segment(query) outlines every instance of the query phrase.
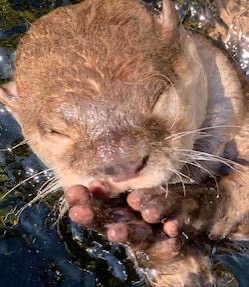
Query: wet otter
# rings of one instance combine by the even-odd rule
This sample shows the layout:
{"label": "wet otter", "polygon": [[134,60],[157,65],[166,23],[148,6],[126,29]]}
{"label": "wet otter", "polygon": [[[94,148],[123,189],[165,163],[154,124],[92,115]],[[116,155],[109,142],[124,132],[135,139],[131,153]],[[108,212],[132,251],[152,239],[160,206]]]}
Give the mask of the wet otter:
{"label": "wet otter", "polygon": [[[79,4],[58,9],[37,21],[23,39],[17,51],[17,61],[15,77],[16,87],[13,83],[3,86],[0,92],[0,100],[7,105],[21,125],[24,135],[31,147],[45,163],[53,168],[62,186],[66,189],[74,185],[92,186],[94,180],[101,180],[108,184],[111,195],[135,189],[128,197],[128,203],[134,209],[140,211],[145,222],[156,223],[179,207],[174,201],[181,200],[183,195],[165,199],[165,186],[177,178],[198,182],[203,174],[213,175],[222,163],[231,163],[222,157],[228,144],[238,133],[244,117],[245,110],[240,84],[234,70],[223,53],[200,36],[193,35],[183,29],[179,22],[171,2],[167,0],[163,1],[163,13],[154,15],[138,1],[126,0],[119,1],[109,0],[87,0]],[[247,214],[248,198],[246,187],[242,183],[241,192],[235,195],[227,188],[221,188],[227,196],[215,210],[213,219],[201,217],[199,223],[195,225],[196,232],[204,229],[214,236],[225,236]],[[91,222],[91,207],[75,203],[71,210],[71,217],[76,220],[77,216],[83,224],[86,218],[78,215],[87,211]],[[111,227],[108,234],[115,234],[115,229]],[[247,183],[246,173],[241,171],[242,175]],[[241,214],[236,214],[242,205]],[[231,195],[234,200],[230,205]],[[165,228],[168,234],[167,222]],[[241,176],[237,172],[239,181]],[[186,216],[186,223],[190,218]]]}

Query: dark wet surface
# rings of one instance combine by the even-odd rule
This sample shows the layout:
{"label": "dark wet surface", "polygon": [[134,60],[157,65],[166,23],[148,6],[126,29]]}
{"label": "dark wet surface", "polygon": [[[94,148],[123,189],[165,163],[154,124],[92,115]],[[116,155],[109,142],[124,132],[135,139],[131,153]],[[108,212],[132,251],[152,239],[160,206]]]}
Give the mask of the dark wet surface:
{"label": "dark wet surface", "polygon": [[[51,172],[36,174],[46,169],[25,145],[11,151],[10,148],[23,140],[19,126],[1,104],[0,107],[0,149],[10,149],[6,151],[0,151],[0,197],[22,181],[32,176],[33,178],[16,187],[8,196],[0,201],[0,287],[7,287],[22,286],[26,287],[55,286],[144,286],[143,280],[137,275],[135,268],[126,256],[123,248],[117,245],[108,243],[103,237],[91,231],[82,229],[71,222],[66,216],[56,226],[55,222],[57,217],[54,206],[56,196],[48,202],[41,202],[25,209],[18,220],[15,214],[23,206],[32,199],[41,185],[51,178]],[[28,28],[36,18],[59,6],[66,5],[73,1],[31,0],[0,0],[0,82],[8,81],[13,73],[15,54],[15,49],[18,39]],[[214,38],[219,40],[220,45],[228,48],[231,55],[240,67],[244,74],[249,74],[249,30],[236,30],[228,25],[224,32],[220,26],[222,22],[219,17],[218,8],[208,2],[204,5],[204,1],[178,1],[178,7],[182,20],[187,27],[210,35]],[[249,286],[249,256],[248,243],[243,244],[227,241],[211,245],[207,244],[206,249],[213,261],[216,274],[221,278],[230,283],[225,286]],[[158,1],[146,1],[155,8]],[[246,2],[241,1],[241,6]]]}

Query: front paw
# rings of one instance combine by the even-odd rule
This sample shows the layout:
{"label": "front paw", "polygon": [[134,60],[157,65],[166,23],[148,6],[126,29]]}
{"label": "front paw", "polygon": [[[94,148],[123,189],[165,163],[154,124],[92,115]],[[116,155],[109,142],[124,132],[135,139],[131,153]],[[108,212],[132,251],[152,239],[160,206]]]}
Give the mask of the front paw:
{"label": "front paw", "polygon": [[137,215],[132,209],[128,207],[126,201],[122,197],[114,198],[111,197],[109,191],[103,183],[102,183],[97,186],[96,184],[92,185],[89,189],[79,185],[71,187],[64,191],[65,198],[70,206],[69,211],[69,216],[74,222],[86,227],[92,228],[105,235],[111,242],[124,243],[128,242],[138,246],[142,242],[149,242],[153,237],[153,231],[151,226],[140,218]]}
{"label": "front paw", "polygon": [[197,191],[199,191],[199,187],[187,184],[183,191],[182,185],[171,185],[166,191],[161,188],[154,188],[137,190],[132,192],[128,195],[127,201],[130,207],[140,213],[145,222],[152,224],[162,223],[164,232],[170,237],[175,237],[179,235],[182,228],[186,229],[188,233],[197,221],[197,216],[200,212],[200,203]]}
{"label": "front paw", "polygon": [[[164,254],[163,258],[168,257],[173,257],[180,252],[181,246],[181,239],[177,237],[178,233],[178,224],[173,220],[164,224],[150,224],[142,219],[139,212],[135,211],[127,205],[126,198],[112,198],[108,189],[104,183],[91,185],[89,189],[83,186],[73,186],[65,191],[65,197],[70,206],[69,213],[71,220],[83,226],[92,228],[105,235],[109,241],[120,243],[127,243],[131,246],[133,251],[143,252],[147,255],[146,251],[152,248],[155,255],[158,249],[158,254]],[[167,230],[172,236],[178,238],[171,238],[165,234],[164,230],[167,225]]]}

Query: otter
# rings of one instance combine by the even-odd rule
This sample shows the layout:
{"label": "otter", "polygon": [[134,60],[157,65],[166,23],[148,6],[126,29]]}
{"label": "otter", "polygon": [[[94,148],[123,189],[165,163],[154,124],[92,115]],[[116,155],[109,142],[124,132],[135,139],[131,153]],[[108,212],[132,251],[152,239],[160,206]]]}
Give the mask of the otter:
{"label": "otter", "polygon": [[[177,245],[178,226],[193,229],[194,233],[205,232],[214,237],[223,237],[231,234],[248,214],[247,168],[232,162],[231,141],[236,147],[239,157],[247,158],[246,125],[241,129],[246,117],[245,100],[237,74],[224,53],[200,35],[196,35],[184,29],[170,0],[163,0],[162,13],[153,13],[139,1],[129,0],[87,0],[78,4],[57,9],[36,21],[21,41],[17,50],[15,81],[2,86],[0,90],[0,101],[6,105],[20,124],[23,134],[32,149],[47,166],[51,167],[65,191],[65,195],[70,205],[70,218],[83,225],[91,225],[94,220],[94,213],[89,194],[99,188],[110,198],[130,190],[127,201],[132,209],[141,213],[144,228],[151,234],[148,225],[160,222],[164,218],[173,216],[177,220],[167,220],[162,227],[168,237],[162,244],[172,244],[171,252]],[[187,199],[181,191],[167,185],[178,180],[198,183],[206,175],[214,177],[224,163],[236,171],[218,183],[220,196],[207,216],[204,211],[208,210],[206,201],[197,199],[205,192],[191,192],[192,186],[187,186],[186,193],[191,197]],[[130,238],[126,223],[109,225],[107,233],[109,239],[116,241],[125,241]],[[192,271],[187,272],[184,281],[191,280],[191,273],[199,273],[202,268],[197,263],[201,255],[189,248],[182,260],[173,261],[177,266],[195,259]],[[133,247],[148,251],[152,265],[165,263],[156,251],[157,241],[148,247]],[[169,273],[161,271],[164,277],[160,281],[165,282]],[[82,186],[88,187],[87,191],[83,191]],[[121,229],[121,238],[116,238]],[[208,270],[209,263],[203,265]],[[182,270],[176,267],[169,270]],[[80,186],[77,190],[71,186]],[[213,191],[210,196],[214,198]],[[136,237],[136,232],[131,236]]]}

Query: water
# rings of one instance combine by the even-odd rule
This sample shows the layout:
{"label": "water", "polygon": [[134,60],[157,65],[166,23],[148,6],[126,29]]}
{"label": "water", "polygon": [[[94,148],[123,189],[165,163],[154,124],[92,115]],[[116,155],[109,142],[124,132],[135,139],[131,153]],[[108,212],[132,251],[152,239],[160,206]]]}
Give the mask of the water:
{"label": "water", "polygon": [[[19,126],[0,103],[0,149],[10,149],[0,153],[0,197],[23,180],[33,176],[32,179],[19,186],[0,202],[0,287],[22,286],[26,287],[55,286],[102,286],[106,287],[113,286],[144,286],[144,281],[139,276],[130,260],[126,257],[124,249],[117,245],[109,243],[102,237],[94,232],[80,228],[65,217],[58,225],[54,224],[56,219],[54,206],[55,198],[47,202],[41,202],[25,209],[18,220],[16,213],[23,206],[32,199],[39,188],[52,175],[49,171],[35,175],[45,169],[36,156],[24,145],[11,151],[10,148],[23,140]],[[226,49],[235,63],[245,75],[249,75],[249,11],[245,7],[247,1],[229,1],[229,11],[222,10],[221,1],[216,1],[178,0],[177,5],[178,10],[185,27],[205,34],[217,40],[220,46]],[[14,70],[15,48],[21,35],[26,32],[33,21],[38,17],[59,6],[68,5],[74,1],[63,0],[0,0],[0,83],[10,80]],[[213,244],[206,244],[206,249],[213,262],[214,272],[221,281],[229,282],[225,286],[249,286],[249,275],[247,271],[249,267],[249,244],[229,241],[224,241]],[[160,8],[160,1],[145,1],[156,9]]]}

